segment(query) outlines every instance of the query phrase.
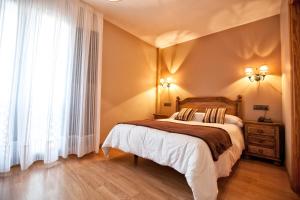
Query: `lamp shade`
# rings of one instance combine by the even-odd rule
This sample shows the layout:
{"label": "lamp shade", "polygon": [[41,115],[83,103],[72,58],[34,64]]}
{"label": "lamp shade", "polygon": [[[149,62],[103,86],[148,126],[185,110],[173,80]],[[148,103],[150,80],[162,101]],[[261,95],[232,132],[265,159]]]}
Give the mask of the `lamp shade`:
{"label": "lamp shade", "polygon": [[171,77],[168,77],[166,80],[167,83],[171,83],[172,81]]}
{"label": "lamp shade", "polygon": [[268,71],[269,69],[267,65],[264,65],[260,67],[259,70],[261,74],[265,75]]}
{"label": "lamp shade", "polygon": [[253,68],[249,67],[245,68],[245,73],[247,76],[251,76],[253,73]]}

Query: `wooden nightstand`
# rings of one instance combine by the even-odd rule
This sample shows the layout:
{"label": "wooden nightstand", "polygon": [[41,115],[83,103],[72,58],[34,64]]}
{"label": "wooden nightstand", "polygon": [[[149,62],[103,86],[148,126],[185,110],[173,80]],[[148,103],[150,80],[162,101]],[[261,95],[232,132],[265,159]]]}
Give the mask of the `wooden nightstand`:
{"label": "wooden nightstand", "polygon": [[162,119],[169,118],[169,116],[162,114],[155,113],[154,115],[153,113],[154,119]]}
{"label": "wooden nightstand", "polygon": [[275,164],[279,165],[283,164],[284,154],[284,129],[282,124],[278,123],[264,123],[252,121],[244,121],[245,129],[245,141],[246,149],[245,153],[246,157],[253,156],[273,160]]}

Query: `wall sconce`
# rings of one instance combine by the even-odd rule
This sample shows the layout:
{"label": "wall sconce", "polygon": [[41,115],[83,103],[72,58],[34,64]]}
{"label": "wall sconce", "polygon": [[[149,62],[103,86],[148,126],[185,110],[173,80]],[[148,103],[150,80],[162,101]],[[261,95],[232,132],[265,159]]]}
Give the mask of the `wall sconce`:
{"label": "wall sconce", "polygon": [[266,65],[261,66],[258,70],[257,68],[253,68],[249,67],[245,69],[245,73],[248,78],[251,82],[258,81],[256,82],[262,81],[264,80],[266,75],[267,75],[268,71],[268,66]]}
{"label": "wall sconce", "polygon": [[160,86],[164,88],[170,88],[171,87],[172,79],[169,77],[165,79],[161,78],[163,79],[160,79]]}

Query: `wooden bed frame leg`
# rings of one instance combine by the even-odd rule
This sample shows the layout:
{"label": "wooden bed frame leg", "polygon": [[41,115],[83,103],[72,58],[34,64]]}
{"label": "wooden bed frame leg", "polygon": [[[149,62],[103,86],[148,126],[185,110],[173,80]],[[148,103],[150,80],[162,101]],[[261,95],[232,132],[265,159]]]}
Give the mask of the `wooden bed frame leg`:
{"label": "wooden bed frame leg", "polygon": [[138,162],[138,156],[136,155],[134,155],[134,165],[137,166]]}

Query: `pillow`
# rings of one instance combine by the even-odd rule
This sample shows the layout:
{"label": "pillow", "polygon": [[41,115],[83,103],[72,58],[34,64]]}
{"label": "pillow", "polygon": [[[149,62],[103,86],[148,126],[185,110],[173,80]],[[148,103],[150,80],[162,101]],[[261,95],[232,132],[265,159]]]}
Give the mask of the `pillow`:
{"label": "pillow", "polygon": [[[238,117],[233,115],[225,114],[225,121],[224,123],[237,125],[238,127],[242,128],[243,126],[243,120]],[[205,115],[205,113],[201,112],[196,112],[194,116],[193,122],[194,121],[203,122],[203,119]],[[171,119],[175,119],[179,112],[175,112],[170,118]]]}
{"label": "pillow", "polygon": [[205,113],[201,112],[196,112],[193,120],[195,121],[202,122],[203,122],[203,119],[205,115]]}
{"label": "pillow", "polygon": [[215,116],[215,114],[217,110],[217,108],[207,108],[204,116],[203,121],[205,123],[213,123]]}
{"label": "pillow", "polygon": [[[194,116],[193,122],[194,121],[202,122],[203,120],[203,116],[204,118],[205,113],[201,112],[196,112]],[[172,114],[169,118],[170,119],[175,119],[179,112],[176,112]]]}
{"label": "pillow", "polygon": [[182,108],[178,114],[177,115],[175,119],[178,120],[185,121],[189,121],[193,119],[195,114],[197,110],[198,109],[186,108]]}
{"label": "pillow", "polygon": [[239,117],[232,115],[230,115],[226,114],[225,117],[225,123],[232,124],[234,124],[240,127],[241,128],[243,127],[243,123],[242,119],[239,118]]}
{"label": "pillow", "polygon": [[171,115],[172,116],[168,118],[170,119],[175,119],[179,112],[175,112],[175,113]]}
{"label": "pillow", "polygon": [[203,121],[205,123],[217,123],[224,124],[225,120],[225,116],[226,108],[207,108],[204,116]]}
{"label": "pillow", "polygon": [[225,120],[225,115],[227,108],[218,108],[216,119],[216,123],[224,124]]}

